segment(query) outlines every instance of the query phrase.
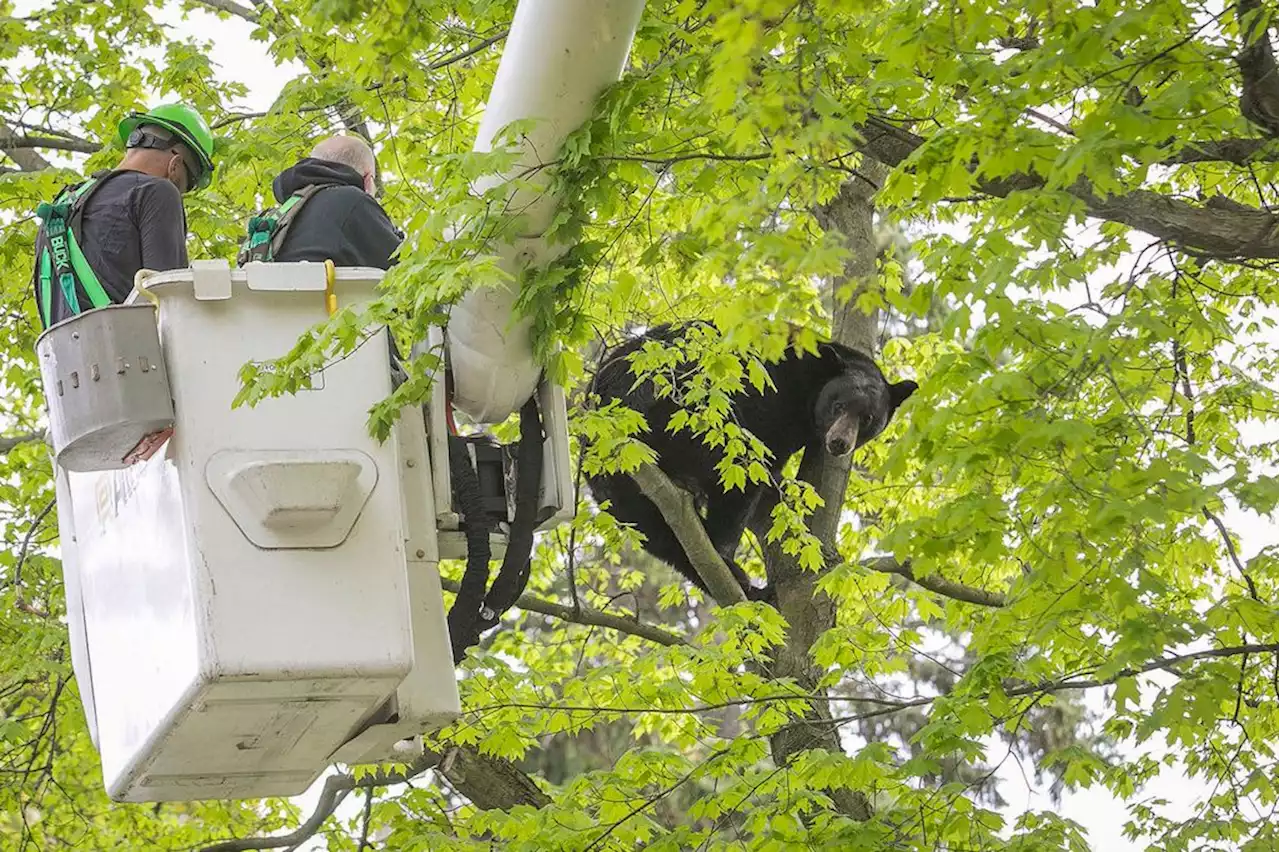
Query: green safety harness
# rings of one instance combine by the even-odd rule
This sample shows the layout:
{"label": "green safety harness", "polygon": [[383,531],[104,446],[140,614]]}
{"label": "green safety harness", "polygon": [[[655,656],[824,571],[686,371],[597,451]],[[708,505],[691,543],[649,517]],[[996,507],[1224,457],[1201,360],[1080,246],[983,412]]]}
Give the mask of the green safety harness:
{"label": "green safety harness", "polygon": [[81,184],[65,187],[51,204],[42,202],[35,213],[43,222],[43,229],[37,241],[37,297],[42,324],[47,328],[51,322],[55,280],[62,298],[73,316],[85,310],[84,301],[93,309],[109,305],[112,301],[87,261],[79,245],[82,234],[83,211],[92,194],[118,171],[97,173]]}
{"label": "green safety harness", "polygon": [[242,244],[237,257],[237,265],[242,266],[251,261],[272,262],[282,246],[290,226],[308,200],[321,190],[338,184],[309,184],[296,191],[278,206],[261,212],[249,220],[248,235]]}

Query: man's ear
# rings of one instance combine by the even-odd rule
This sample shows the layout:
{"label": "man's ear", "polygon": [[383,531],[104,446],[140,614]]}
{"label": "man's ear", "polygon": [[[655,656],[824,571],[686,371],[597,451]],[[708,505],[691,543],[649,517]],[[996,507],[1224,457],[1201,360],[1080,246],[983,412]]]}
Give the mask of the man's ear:
{"label": "man's ear", "polygon": [[917,383],[911,380],[905,380],[903,381],[894,383],[889,386],[891,409],[895,410],[909,397],[918,389]]}
{"label": "man's ear", "polygon": [[185,162],[180,154],[170,152],[170,157],[167,163],[165,178],[177,188],[179,192],[184,194],[194,188],[190,183],[190,176],[186,168]]}
{"label": "man's ear", "polygon": [[374,174],[370,172],[363,175],[364,190],[368,195],[373,196],[375,195],[376,184]]}

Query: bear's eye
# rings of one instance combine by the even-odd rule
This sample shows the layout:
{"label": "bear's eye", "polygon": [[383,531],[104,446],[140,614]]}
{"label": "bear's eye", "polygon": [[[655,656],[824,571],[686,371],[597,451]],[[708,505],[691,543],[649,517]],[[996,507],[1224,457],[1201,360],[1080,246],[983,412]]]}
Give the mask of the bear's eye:
{"label": "bear's eye", "polygon": [[844,401],[837,399],[832,401],[830,408],[833,415],[840,415],[845,411],[846,405]]}

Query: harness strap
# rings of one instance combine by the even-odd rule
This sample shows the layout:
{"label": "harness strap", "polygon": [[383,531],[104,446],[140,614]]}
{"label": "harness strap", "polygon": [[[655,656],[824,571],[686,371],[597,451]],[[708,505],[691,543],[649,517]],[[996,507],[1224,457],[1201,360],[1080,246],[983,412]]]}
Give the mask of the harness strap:
{"label": "harness strap", "polygon": [[339,184],[309,184],[299,189],[278,206],[260,212],[249,220],[247,237],[243,242],[237,257],[237,265],[242,266],[252,261],[272,262],[282,247],[291,225],[305,204],[321,190]]}
{"label": "harness strap", "polygon": [[53,306],[53,283],[56,276],[59,292],[73,316],[83,311],[79,294],[83,291],[92,309],[110,305],[112,301],[85,257],[79,243],[83,230],[83,212],[92,195],[109,179],[119,173],[115,170],[95,175],[82,183],[64,188],[52,204],[42,203],[37,208],[36,215],[44,222],[43,239],[39,240],[37,274],[38,304],[42,322],[47,327],[51,322]]}

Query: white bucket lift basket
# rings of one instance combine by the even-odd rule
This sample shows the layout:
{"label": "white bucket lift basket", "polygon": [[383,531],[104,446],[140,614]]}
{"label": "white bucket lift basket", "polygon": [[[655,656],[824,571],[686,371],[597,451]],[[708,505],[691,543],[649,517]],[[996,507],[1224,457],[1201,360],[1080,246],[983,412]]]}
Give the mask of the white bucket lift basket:
{"label": "white bucket lift basket", "polygon": [[[369,408],[391,392],[387,335],[373,328],[355,353],[316,372],[307,390],[232,411],[242,364],[279,358],[326,312],[322,264],[252,264],[232,272],[224,261],[198,261],[189,269],[151,275],[146,285],[158,304],[91,310],[49,330],[39,343],[55,451],[57,497],[73,664],[110,797],[131,802],[300,794],[330,763],[406,760],[422,747],[416,735],[456,718],[460,709],[436,563],[464,555],[449,479],[443,381],[425,408],[406,408],[385,444],[375,442],[364,427]],[[597,96],[622,70],[645,0],[520,0],[475,148],[488,151],[497,132],[517,119],[538,118],[513,173],[552,161],[566,135],[587,117]],[[458,408],[480,423],[500,422],[537,390],[545,435],[539,529],[548,529],[573,515],[563,390],[539,381],[527,319],[512,323],[515,288],[478,288],[455,307],[447,331]],[[509,203],[527,214],[529,234],[497,251],[509,273],[556,255],[542,237],[555,208],[540,168]],[[372,299],[381,271],[340,268],[335,289],[343,304]],[[495,559],[506,537],[493,535]]]}
{"label": "white bucket lift basket", "polygon": [[[58,464],[57,492],[74,666],[110,797],[127,802],[301,794],[328,764],[411,759],[422,746],[415,736],[456,718],[459,706],[439,579],[434,497],[422,408],[408,407],[382,445],[367,434],[367,411],[392,391],[387,334],[374,329],[355,352],[313,375],[310,389],[232,410],[243,363],[278,358],[312,325],[326,317],[323,264],[255,264],[232,272],[224,262],[200,262],[192,269],[152,275],[146,285],[159,304],[102,308],[60,324],[42,338],[42,358],[69,372],[67,358],[87,358],[60,343],[84,340],[91,329],[102,352],[112,353],[156,323],[172,406],[166,409],[156,383],[146,389],[136,424],[108,405],[108,427],[93,426],[92,405],[79,405],[74,421],[55,390],[62,373],[46,371],[52,422],[92,424],[53,435],[60,457],[95,428],[116,436],[81,469]],[[339,269],[335,289],[342,304],[370,300],[382,273],[373,269]],[[166,425],[162,411],[171,411],[172,435],[148,458],[128,466],[116,462],[141,433]]]}

